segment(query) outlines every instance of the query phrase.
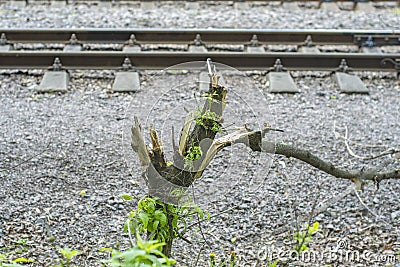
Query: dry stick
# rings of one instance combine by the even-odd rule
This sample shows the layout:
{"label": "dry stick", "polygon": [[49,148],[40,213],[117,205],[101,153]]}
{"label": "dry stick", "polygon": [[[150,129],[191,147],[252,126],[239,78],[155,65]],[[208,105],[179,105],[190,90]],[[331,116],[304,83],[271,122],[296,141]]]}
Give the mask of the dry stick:
{"label": "dry stick", "polygon": [[271,142],[262,137],[263,134],[268,128],[261,131],[253,131],[244,127],[243,127],[237,131],[214,140],[206,156],[207,162],[204,162],[205,168],[217,152],[228,146],[240,143],[244,144],[254,151],[275,154],[279,154],[288,157],[292,157],[302,161],[320,170],[337,178],[352,180],[352,179],[357,178],[364,180],[381,181],[387,179],[400,179],[400,168],[384,172],[379,172],[373,169],[362,170],[354,169],[347,169],[338,167],[329,162],[323,160],[307,150],[298,148],[281,142],[279,143]]}
{"label": "dry stick", "polygon": [[237,205],[235,206],[234,206],[218,213],[209,217],[210,218],[206,218],[198,221],[187,226],[187,230],[188,229],[200,223],[205,221],[219,216],[234,209],[240,207]]}
{"label": "dry stick", "polygon": [[349,127],[345,126],[345,136],[342,135],[334,130],[335,137],[336,136],[344,140],[344,143],[349,154],[354,157],[361,160],[370,160],[379,158],[384,156],[393,154],[398,153],[400,152],[400,150],[397,150],[393,148],[390,148],[383,152],[379,154],[369,156],[365,157],[357,155],[351,148],[349,144],[348,132],[348,128]]}
{"label": "dry stick", "polygon": [[[321,195],[321,185],[319,185],[321,184],[317,185],[317,190],[318,190],[316,195],[315,200],[312,206],[311,211],[309,215],[308,222],[308,228],[309,228],[310,225],[316,214],[315,212],[316,210],[317,204],[317,200]],[[307,228],[307,230],[308,233],[308,229]]]}
{"label": "dry stick", "polygon": [[[316,214],[315,211],[317,205],[317,201],[316,200],[320,195],[321,187],[319,186],[316,188],[318,189],[316,198],[312,206],[311,211],[308,217],[308,222],[306,232],[307,234],[311,226],[311,223]],[[301,227],[299,221],[299,217],[297,212],[298,210],[294,202],[290,201],[289,197],[288,199],[292,205],[290,206],[294,206],[295,226],[297,233],[300,233]],[[301,248],[305,242],[305,238],[303,238],[299,244],[297,240],[296,239],[297,247],[297,248]],[[294,260],[290,259],[289,260],[283,263],[282,262],[283,266],[287,266]],[[289,180],[287,175],[285,174],[287,173],[282,173],[284,177],[285,177],[287,181]],[[301,172],[300,177],[302,174]]]}
{"label": "dry stick", "polygon": [[365,180],[374,180],[379,181],[387,179],[400,179],[400,169],[396,169],[384,172],[378,172],[371,169],[364,170],[352,169],[346,169],[337,167],[331,163],[323,160],[310,152],[310,151],[291,146],[286,144],[280,143],[263,142],[263,147],[275,147],[275,154],[279,154],[295,158],[309,164],[318,169],[337,178],[341,178],[350,180],[355,178],[359,178]]}
{"label": "dry stick", "polygon": [[341,199],[345,198],[348,195],[353,191],[354,187],[354,186],[352,183],[348,188],[339,194],[338,194],[327,201],[321,203],[320,207],[315,209],[317,210],[315,212],[316,215],[321,213],[328,209],[331,206]]}
{"label": "dry stick", "polygon": [[196,262],[195,262],[194,266],[199,266],[197,265],[202,251],[204,249],[205,243],[203,243],[196,258]]}
{"label": "dry stick", "polygon": [[399,152],[392,148],[379,154],[366,157],[359,156],[353,152],[348,142],[348,129],[346,125],[345,129],[345,133],[344,140],[346,148],[350,155],[356,158],[363,160],[370,160],[378,158],[386,155],[393,154]]}
{"label": "dry stick", "polygon": [[[377,220],[382,222],[387,225],[391,227],[393,227],[392,225],[384,220],[378,215],[369,208],[363,201],[358,193],[356,189],[353,189],[355,193],[355,194],[362,205],[369,212],[377,218]],[[398,230],[395,231],[398,232]]]}
{"label": "dry stick", "polygon": [[[341,199],[345,198],[347,196],[353,191],[354,187],[354,185],[352,184],[345,190],[341,193],[329,199],[329,201],[327,201],[320,203],[321,207],[319,208],[316,207],[314,213],[314,215],[317,215],[323,212],[329,208],[331,206],[337,202]],[[274,235],[282,233],[291,229],[290,228],[289,226],[283,226],[278,229],[274,231],[273,230]],[[325,204],[325,205],[322,204],[326,203]]]}
{"label": "dry stick", "polygon": [[[292,217],[292,221],[295,221],[295,227],[298,232],[299,230],[299,225],[298,218],[299,216],[297,214],[298,209],[296,203],[297,202],[291,201],[291,199],[289,197],[289,191],[286,191],[287,190],[288,187],[285,187],[286,195],[286,197],[288,200],[293,211],[294,215],[290,216]],[[286,182],[289,182],[288,176],[283,172],[281,172],[283,176],[286,180]],[[279,166],[278,168],[279,171]],[[280,165],[276,165],[278,166]]]}
{"label": "dry stick", "polygon": [[24,164],[41,155],[46,152],[50,145],[50,143],[49,143],[44,150],[23,161],[11,167],[8,168],[4,168],[0,170],[2,171],[9,171],[14,169]]}
{"label": "dry stick", "polygon": [[[206,241],[205,235],[203,231],[202,226],[200,220],[199,214],[196,211],[196,216],[198,220],[198,223],[201,234],[203,239],[205,243],[207,243],[208,246],[210,246],[210,245],[207,240]],[[195,197],[194,190],[192,190],[192,195],[194,203],[195,201]]]}
{"label": "dry stick", "polygon": [[[210,245],[206,239],[202,227],[200,220],[199,214],[196,211],[196,216],[198,220],[197,222],[199,226],[202,237],[204,242],[203,243],[201,248],[200,249],[196,258],[196,262],[194,266],[197,266],[197,264],[199,260],[201,253],[206,243],[210,248]],[[194,190],[192,190],[192,193],[193,201],[195,201],[195,197]],[[189,227],[185,228],[188,229],[188,228]]]}
{"label": "dry stick", "polygon": [[130,223],[129,220],[127,224],[128,224],[127,230],[128,228],[128,234],[131,245],[131,247],[134,247],[135,242],[134,241],[132,237],[132,234],[130,228]]}
{"label": "dry stick", "polygon": [[[300,225],[299,221],[298,208],[296,204],[296,202],[290,200],[288,191],[286,191],[286,196],[292,208],[294,215],[291,216],[293,220],[295,225],[294,226],[297,232],[300,232]],[[288,261],[284,262],[282,262],[282,266],[288,266],[292,261],[290,258]],[[289,180],[288,177],[286,174],[287,173],[282,172],[282,173],[288,183]],[[289,226],[287,226],[292,233],[294,236],[293,228]],[[287,188],[288,187],[284,188],[287,189]],[[294,216],[294,220],[293,218]]]}

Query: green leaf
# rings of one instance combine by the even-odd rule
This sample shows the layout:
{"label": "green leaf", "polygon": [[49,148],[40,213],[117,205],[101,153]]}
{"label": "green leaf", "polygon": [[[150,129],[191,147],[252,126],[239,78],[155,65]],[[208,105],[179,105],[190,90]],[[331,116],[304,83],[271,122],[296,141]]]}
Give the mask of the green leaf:
{"label": "green leaf", "polygon": [[300,247],[300,251],[305,251],[310,249],[304,244]]}
{"label": "green leaf", "polygon": [[132,219],[133,218],[134,218],[136,214],[136,210],[131,211],[128,215],[128,218]]}
{"label": "green leaf", "polygon": [[149,217],[147,213],[139,213],[139,215],[138,215],[141,222],[142,222],[144,229],[147,229],[149,220]]}
{"label": "green leaf", "polygon": [[131,263],[133,263],[136,257],[143,255],[147,254],[146,253],[145,251],[136,249],[130,249],[120,255],[118,256],[124,258],[126,262]]}
{"label": "green leaf", "polygon": [[22,258],[18,258],[12,261],[15,263],[30,263],[34,262],[34,260],[21,257]]}
{"label": "green leaf", "polygon": [[163,255],[158,249],[165,245],[165,243],[163,242],[159,243],[155,241],[156,242],[149,242],[149,246],[146,249],[146,251],[153,253],[158,254],[161,256]]}
{"label": "green leaf", "polygon": [[147,212],[150,213],[154,213],[155,211],[155,204],[153,202],[149,202],[147,206]]}
{"label": "green leaf", "polygon": [[108,251],[112,252],[114,250],[112,248],[108,247],[103,247],[98,250],[100,252]]}
{"label": "green leaf", "polygon": [[20,239],[15,242],[15,243],[19,245],[24,246],[26,245],[27,241],[26,239]]}
{"label": "green leaf", "polygon": [[72,250],[67,247],[63,247],[65,248],[58,248],[60,253],[61,254],[67,259],[69,260],[75,256],[80,254],[81,253],[77,250]]}
{"label": "green leaf", "polygon": [[175,229],[178,227],[178,217],[176,216],[174,216],[171,223],[172,224],[172,228]]}
{"label": "green leaf", "polygon": [[159,221],[157,220],[153,222],[153,231],[157,229],[159,224]]}
{"label": "green leaf", "polygon": [[196,211],[200,218],[201,219],[205,218],[204,217],[204,213],[198,206],[194,206],[195,211]]}
{"label": "green leaf", "polygon": [[312,227],[311,227],[309,232],[312,233],[314,233],[318,231],[319,226],[319,222],[315,222]]}
{"label": "green leaf", "polygon": [[119,197],[127,201],[129,201],[133,199],[133,197],[131,195],[127,194],[120,194]]}
{"label": "green leaf", "polygon": [[161,212],[162,213],[157,214],[157,217],[156,217],[158,221],[159,221],[161,226],[164,227],[166,224],[167,226],[168,221],[167,223],[167,218],[165,214]]}

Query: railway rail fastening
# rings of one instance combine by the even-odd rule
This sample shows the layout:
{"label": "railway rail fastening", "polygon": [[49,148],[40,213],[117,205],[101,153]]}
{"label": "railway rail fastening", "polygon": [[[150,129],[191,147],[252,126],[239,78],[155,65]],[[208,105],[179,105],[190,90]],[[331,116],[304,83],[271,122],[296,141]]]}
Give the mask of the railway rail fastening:
{"label": "railway rail fastening", "polygon": [[[106,69],[117,70],[112,91],[137,91],[140,86],[138,70],[163,69],[170,66],[191,61],[204,61],[211,57],[213,61],[228,65],[240,70],[255,70],[268,71],[269,92],[298,92],[289,71],[305,70],[310,71],[326,71],[333,72],[341,92],[354,93],[368,93],[367,89],[360,79],[350,71],[373,71],[400,72],[400,53],[384,53],[381,47],[400,46],[400,31],[388,30],[289,30],[205,29],[88,29],[0,29],[0,69],[50,69],[44,76],[38,91],[66,91],[68,87],[68,70],[81,69]],[[142,47],[149,44],[186,45],[187,49],[180,51],[143,51]],[[63,50],[18,50],[18,45],[28,45],[37,43],[44,44],[64,44]],[[357,46],[360,51],[356,53],[342,52],[322,52],[318,49],[327,45]],[[119,44],[123,50],[111,51],[91,51],[84,48],[90,44]],[[265,46],[275,44],[297,46],[297,52],[278,52],[266,51]],[[210,51],[210,47],[217,44],[240,45],[243,51]]]}

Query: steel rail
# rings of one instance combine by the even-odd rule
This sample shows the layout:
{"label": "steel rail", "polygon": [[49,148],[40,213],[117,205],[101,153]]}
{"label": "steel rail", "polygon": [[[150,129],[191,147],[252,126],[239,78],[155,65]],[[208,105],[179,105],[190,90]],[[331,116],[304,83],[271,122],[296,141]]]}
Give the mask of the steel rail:
{"label": "steel rail", "polygon": [[290,29],[286,30],[266,29],[159,29],[121,28],[109,29],[101,28],[73,29],[50,29],[46,28],[34,29],[12,29],[2,28],[0,32],[5,34],[9,43],[68,43],[72,34],[75,34],[79,42],[84,43],[125,43],[133,33],[139,44],[190,44],[199,33],[204,44],[246,44],[252,39],[253,35],[257,35],[258,44],[291,44],[302,45],[308,36],[311,36],[313,44],[322,45],[330,44],[333,45],[361,45],[371,36],[374,46],[391,45],[400,45],[400,30],[329,30],[325,29],[317,30],[308,30]]}
{"label": "steel rail", "polygon": [[[299,2],[365,2],[361,0],[213,0],[213,1],[218,2],[281,2],[281,3],[294,1]],[[172,0],[48,0],[54,2],[64,2],[69,4],[71,3],[94,2],[148,2],[153,2],[160,1],[164,2]],[[181,2],[211,2],[212,0],[176,0],[174,1]],[[367,0],[366,2],[374,2],[372,3],[383,2],[399,2],[399,0]],[[40,2],[40,0],[12,0],[18,2],[24,2],[29,4],[36,2]],[[46,0],[42,0],[43,3]]]}
{"label": "steel rail", "polygon": [[136,69],[162,69],[177,64],[194,61],[206,61],[207,58],[212,58],[213,61],[225,64],[241,70],[265,70],[273,66],[276,60],[280,59],[284,67],[290,70],[325,70],[330,71],[334,70],[339,66],[342,59],[346,60],[349,67],[355,70],[399,71],[398,66],[399,66],[400,54],[384,54],[380,53],[374,54],[350,53],[321,53],[317,54],[295,53],[271,53],[215,52],[201,53],[179,52],[139,52],[135,53],[117,52],[63,52],[51,51],[47,52],[33,51],[12,51],[8,52],[0,52],[0,69],[45,69],[51,66],[57,57],[61,60],[62,66],[67,69],[117,69],[121,67],[125,58],[129,58]]}

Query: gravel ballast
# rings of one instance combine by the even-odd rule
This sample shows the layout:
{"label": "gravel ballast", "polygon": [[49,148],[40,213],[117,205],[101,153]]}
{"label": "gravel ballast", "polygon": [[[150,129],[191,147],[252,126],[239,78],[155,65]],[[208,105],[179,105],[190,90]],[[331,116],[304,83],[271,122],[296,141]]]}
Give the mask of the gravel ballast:
{"label": "gravel ballast", "polygon": [[[133,115],[138,115],[143,125],[150,111],[156,128],[162,130],[163,143],[170,145],[171,124],[178,133],[182,123],[179,119],[186,113],[182,106],[194,105],[193,92],[201,102],[201,94],[193,82],[198,76],[189,72],[175,73],[141,72],[142,91],[130,94],[109,93],[115,72],[107,71],[72,71],[69,92],[62,94],[36,94],[35,90],[44,71],[1,71],[0,76],[0,247],[3,254],[9,253],[10,258],[24,257],[35,260],[30,266],[52,266],[60,260],[55,246],[75,248],[83,252],[73,262],[79,266],[101,266],[100,261],[109,255],[97,251],[103,247],[128,247],[128,238],[122,231],[127,212],[136,207],[136,201],[125,202],[117,196],[126,192],[141,198],[146,192],[128,143],[122,138],[129,128]],[[201,256],[196,266],[207,266],[208,254],[227,255],[233,248],[240,259],[240,266],[266,266],[266,251],[289,251],[296,221],[305,224],[315,202],[320,213],[311,221],[319,221],[321,230],[310,245],[312,251],[332,251],[341,243],[350,251],[369,252],[373,255],[390,255],[400,251],[400,182],[395,180],[381,182],[378,190],[373,183],[367,183],[363,191],[355,192],[351,181],[334,178],[296,160],[276,156],[272,158],[251,152],[243,146],[234,146],[223,151],[192,189],[196,202],[213,216],[227,209],[232,209],[201,224],[201,230],[195,226],[185,235],[193,244],[180,240],[175,243],[173,254],[181,266],[194,266],[199,252]],[[400,149],[400,82],[390,73],[357,73],[372,92],[368,95],[348,95],[339,93],[333,79],[328,73],[293,72],[294,79],[301,92],[295,95],[266,93],[264,72],[249,72],[244,76],[227,74],[223,77],[230,91],[224,122],[230,130],[252,120],[251,112],[257,112],[255,123],[267,122],[285,132],[271,134],[272,139],[308,149],[317,155],[342,167],[391,169],[400,167],[400,159],[388,156],[370,161],[360,161],[349,155],[342,139],[336,137],[338,133],[344,135],[346,126],[352,142],[365,146],[353,146],[355,153],[364,156],[378,153],[388,147]],[[152,27],[279,28],[390,29],[400,21],[395,9],[383,8],[371,13],[342,11],[334,12],[304,8],[299,11],[288,11],[276,6],[254,6],[247,10],[236,10],[229,4],[201,5],[200,10],[188,10],[176,3],[163,3],[153,10],[143,11],[136,7],[119,7],[105,8],[81,4],[62,8],[40,5],[32,5],[22,8],[11,7],[7,4],[0,4],[0,27]],[[325,264],[336,266],[384,266],[382,258],[374,262],[369,258],[351,262],[337,259],[312,262],[303,261],[293,262],[294,266],[321,266]],[[161,91],[167,93],[160,98]],[[265,97],[265,104],[259,100]]]}

